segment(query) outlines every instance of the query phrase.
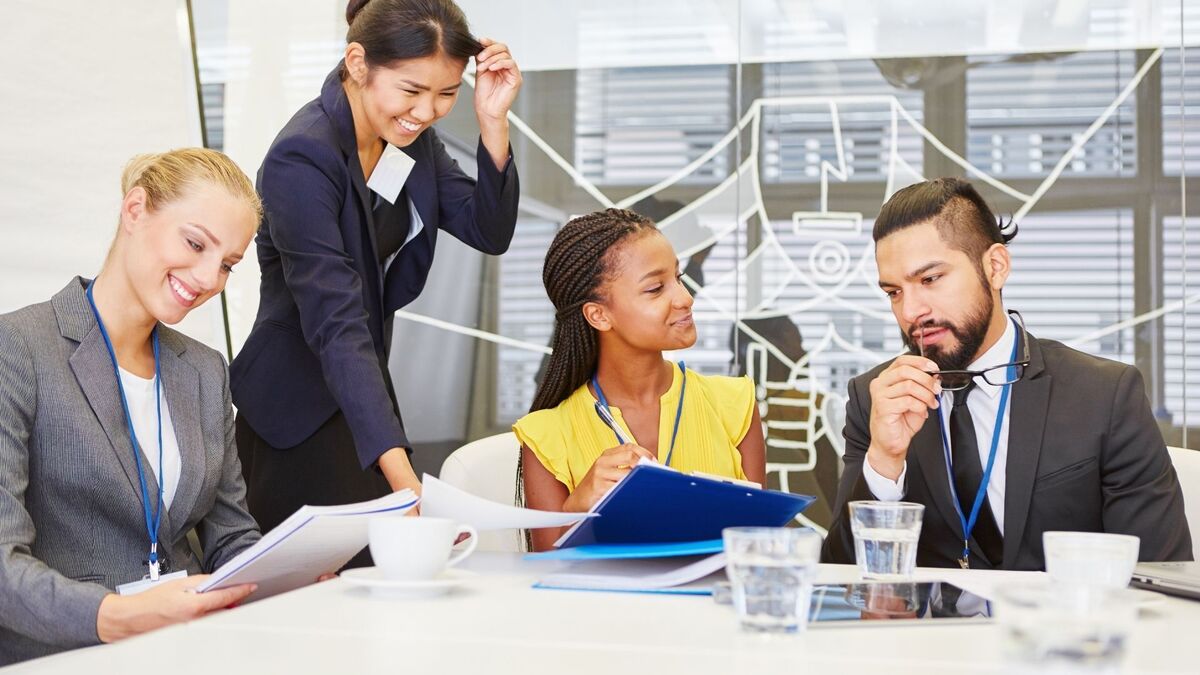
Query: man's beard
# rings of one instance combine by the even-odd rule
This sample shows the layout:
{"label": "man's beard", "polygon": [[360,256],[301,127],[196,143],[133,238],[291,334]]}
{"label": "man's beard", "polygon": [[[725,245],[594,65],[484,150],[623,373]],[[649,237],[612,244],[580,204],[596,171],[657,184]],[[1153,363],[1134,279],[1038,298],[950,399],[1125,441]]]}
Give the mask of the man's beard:
{"label": "man's beard", "polygon": [[[946,322],[927,321],[919,326],[926,331],[936,328],[946,329],[956,338],[957,346],[948,351],[937,345],[924,346],[924,356],[937,364],[939,370],[963,370],[973,361],[987,334],[994,307],[994,300],[990,293],[985,292],[983,300],[975,313],[970,314],[958,325]],[[915,324],[909,333],[901,332],[902,339],[913,355],[921,354],[917,340],[920,332]]]}

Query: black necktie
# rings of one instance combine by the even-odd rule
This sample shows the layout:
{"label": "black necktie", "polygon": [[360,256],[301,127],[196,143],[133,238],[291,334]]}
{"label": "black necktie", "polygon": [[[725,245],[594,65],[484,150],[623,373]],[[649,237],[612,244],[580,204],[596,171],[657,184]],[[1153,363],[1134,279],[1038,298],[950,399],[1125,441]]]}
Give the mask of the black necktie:
{"label": "black necktie", "polygon": [[[972,507],[983,476],[983,472],[974,425],[966,401],[976,385],[973,380],[967,389],[954,392],[954,401],[949,423],[954,483],[963,517],[969,520]],[[976,523],[971,534],[980,547],[991,566],[997,567],[1001,564],[1003,555],[1003,541],[985,494]]]}

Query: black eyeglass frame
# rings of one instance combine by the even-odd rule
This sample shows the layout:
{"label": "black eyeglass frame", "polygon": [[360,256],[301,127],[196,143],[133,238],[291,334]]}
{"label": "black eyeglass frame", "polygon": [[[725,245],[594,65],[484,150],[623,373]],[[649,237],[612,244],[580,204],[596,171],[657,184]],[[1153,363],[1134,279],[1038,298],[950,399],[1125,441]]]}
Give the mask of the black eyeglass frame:
{"label": "black eyeglass frame", "polygon": [[[1028,335],[1023,318],[1017,310],[1008,310],[1007,314],[1015,318],[1021,330],[1022,350],[1022,359],[1008,363],[995,366],[982,370],[945,370],[933,371],[928,374],[941,378],[942,391],[960,391],[969,387],[975,377],[981,377],[987,383],[993,386],[1001,386],[1014,383],[1022,379],[1025,368],[1029,366],[1031,360]],[[1003,368],[1004,376],[1003,381],[993,382],[987,375]],[[1016,377],[1011,379],[1008,375],[1009,369],[1015,369]],[[961,377],[962,384],[953,384]],[[951,377],[951,383],[946,382],[947,376]]]}

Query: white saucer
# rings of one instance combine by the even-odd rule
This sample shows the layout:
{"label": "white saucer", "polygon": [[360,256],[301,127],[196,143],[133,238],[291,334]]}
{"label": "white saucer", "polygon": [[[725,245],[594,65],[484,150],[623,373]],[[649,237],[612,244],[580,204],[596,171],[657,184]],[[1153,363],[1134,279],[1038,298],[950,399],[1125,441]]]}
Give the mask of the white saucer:
{"label": "white saucer", "polygon": [[382,570],[377,567],[348,569],[340,574],[340,578],[352,585],[368,588],[374,593],[392,597],[415,598],[430,597],[443,594],[467,581],[476,577],[476,573],[449,568],[433,579],[423,580],[398,580],[385,577]]}

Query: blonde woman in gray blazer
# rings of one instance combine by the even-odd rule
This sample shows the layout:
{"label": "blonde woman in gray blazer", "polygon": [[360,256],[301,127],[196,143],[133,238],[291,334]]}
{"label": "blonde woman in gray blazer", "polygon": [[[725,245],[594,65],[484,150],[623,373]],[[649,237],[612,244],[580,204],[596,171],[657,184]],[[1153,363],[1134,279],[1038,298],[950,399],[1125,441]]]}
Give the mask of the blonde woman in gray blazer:
{"label": "blonde woman in gray blazer", "polygon": [[[249,585],[201,594],[190,591],[203,577],[261,537],[248,511],[236,448],[226,365],[218,353],[167,327],[222,290],[233,265],[241,258],[259,223],[260,204],[248,178],[225,155],[201,148],[135,157],[125,169],[119,227],[110,253],[95,282],[75,277],[54,298],[0,317],[0,665],[76,647],[108,642],[207,614],[240,601],[254,589]],[[116,586],[143,579],[154,557],[161,575],[186,569],[188,577],[159,581],[136,595],[117,595]],[[186,535],[195,528],[202,552],[192,552]],[[151,530],[157,513],[156,554],[150,555]]]}

